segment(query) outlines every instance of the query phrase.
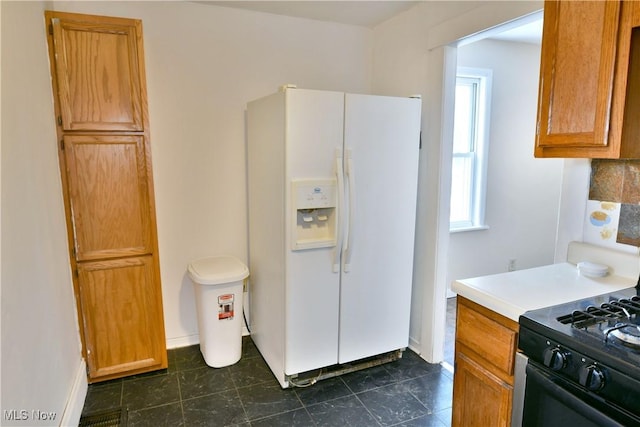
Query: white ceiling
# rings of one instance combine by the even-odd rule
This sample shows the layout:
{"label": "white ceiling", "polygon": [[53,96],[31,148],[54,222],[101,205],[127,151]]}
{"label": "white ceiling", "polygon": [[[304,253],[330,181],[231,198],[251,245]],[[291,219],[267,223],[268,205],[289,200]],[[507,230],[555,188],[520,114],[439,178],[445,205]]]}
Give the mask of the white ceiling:
{"label": "white ceiling", "polygon": [[306,0],[292,1],[259,1],[229,0],[227,1],[198,1],[198,3],[210,4],[220,6],[246,9],[268,13],[312,19],[367,27],[372,28],[398,14],[420,3],[420,1],[404,1],[398,0],[376,1],[359,0],[343,1]]}
{"label": "white ceiling", "polygon": [[507,41],[523,42],[526,43],[541,44],[542,28],[543,20],[540,18],[532,22],[509,29],[490,36],[489,38]]}
{"label": "white ceiling", "polygon": [[[361,26],[371,28],[427,0],[409,1],[397,0],[373,1],[365,0],[335,1],[327,0],[263,1],[237,0],[215,1],[201,0],[196,3],[244,9],[268,13]],[[541,13],[537,19],[525,19],[523,26],[513,23],[507,24],[503,33],[499,28],[486,33],[487,38],[540,44],[542,29]]]}

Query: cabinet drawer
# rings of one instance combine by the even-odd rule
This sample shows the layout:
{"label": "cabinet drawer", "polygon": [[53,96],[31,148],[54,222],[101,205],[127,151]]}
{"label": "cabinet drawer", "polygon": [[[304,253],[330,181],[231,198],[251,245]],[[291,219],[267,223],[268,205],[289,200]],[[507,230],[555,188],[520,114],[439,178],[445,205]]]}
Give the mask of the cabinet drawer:
{"label": "cabinet drawer", "polygon": [[465,346],[486,361],[508,375],[513,376],[514,360],[517,343],[517,323],[490,311],[476,304],[458,297],[456,342]]}

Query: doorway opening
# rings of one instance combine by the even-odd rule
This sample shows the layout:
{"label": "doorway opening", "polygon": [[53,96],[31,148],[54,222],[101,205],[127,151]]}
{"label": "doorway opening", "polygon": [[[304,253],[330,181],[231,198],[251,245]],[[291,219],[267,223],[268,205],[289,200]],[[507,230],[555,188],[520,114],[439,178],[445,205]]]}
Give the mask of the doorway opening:
{"label": "doorway opening", "polygon": [[[562,162],[536,162],[533,156],[542,23],[542,11],[457,40],[449,53],[456,56],[446,69],[445,81],[450,83],[443,93],[443,105],[455,105],[455,78],[461,67],[489,70],[493,76],[489,119],[486,124],[487,151],[484,158],[486,202],[483,207],[486,217],[485,224],[451,231],[442,237],[449,240],[439,255],[444,261],[446,288],[446,323],[444,342],[444,363],[452,367],[454,358],[455,296],[450,287],[454,280],[506,272],[515,269],[527,268],[553,262],[555,246],[555,224],[559,207],[560,183],[554,191],[537,191],[528,186],[538,176],[561,176]],[[440,203],[449,204],[451,199],[451,182],[461,181],[453,164],[456,154],[452,148],[454,131],[457,125],[454,113],[455,108],[451,108],[443,114],[443,134],[450,137],[449,146],[444,138],[442,151],[450,150],[441,159],[441,176],[449,182],[440,195]],[[534,207],[543,205],[555,212],[544,218],[550,223],[541,228],[551,230],[548,234],[531,235],[531,239],[540,239],[533,245],[527,245],[528,239],[513,239],[517,235],[528,235],[528,221],[540,220],[532,217],[538,210]],[[540,253],[539,247],[548,247],[548,254]]]}

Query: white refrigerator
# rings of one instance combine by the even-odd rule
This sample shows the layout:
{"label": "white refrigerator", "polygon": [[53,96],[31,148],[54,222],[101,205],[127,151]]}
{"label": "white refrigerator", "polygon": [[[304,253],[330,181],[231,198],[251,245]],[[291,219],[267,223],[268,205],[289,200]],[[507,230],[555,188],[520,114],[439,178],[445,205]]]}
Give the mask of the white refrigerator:
{"label": "white refrigerator", "polygon": [[250,317],[252,339],[283,388],[288,387],[298,374],[406,348],[408,344],[413,263],[421,112],[421,99],[364,95],[283,87],[278,93],[250,102],[247,109],[247,148],[249,221]]}

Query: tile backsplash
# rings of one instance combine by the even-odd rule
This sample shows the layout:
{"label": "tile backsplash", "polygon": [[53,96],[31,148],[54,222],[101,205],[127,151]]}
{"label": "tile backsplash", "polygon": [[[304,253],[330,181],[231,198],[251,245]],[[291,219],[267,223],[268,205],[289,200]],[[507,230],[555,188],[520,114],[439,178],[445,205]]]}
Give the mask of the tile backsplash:
{"label": "tile backsplash", "polygon": [[594,159],[591,163],[591,173],[589,199],[587,206],[587,220],[585,224],[585,240],[598,240],[590,243],[615,243],[640,247],[640,160],[610,160]]}

